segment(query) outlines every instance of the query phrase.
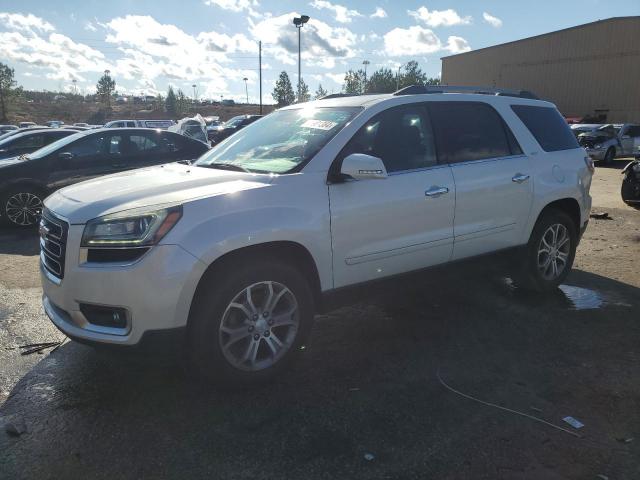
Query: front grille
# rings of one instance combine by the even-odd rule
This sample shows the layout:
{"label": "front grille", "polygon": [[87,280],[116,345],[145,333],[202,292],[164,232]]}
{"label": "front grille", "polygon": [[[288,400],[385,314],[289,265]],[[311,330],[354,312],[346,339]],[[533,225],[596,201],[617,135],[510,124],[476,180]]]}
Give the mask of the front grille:
{"label": "front grille", "polygon": [[44,209],[41,217],[39,230],[40,236],[41,260],[44,267],[51,274],[60,279],[64,278],[64,271],[68,224],[54,215],[49,210]]}

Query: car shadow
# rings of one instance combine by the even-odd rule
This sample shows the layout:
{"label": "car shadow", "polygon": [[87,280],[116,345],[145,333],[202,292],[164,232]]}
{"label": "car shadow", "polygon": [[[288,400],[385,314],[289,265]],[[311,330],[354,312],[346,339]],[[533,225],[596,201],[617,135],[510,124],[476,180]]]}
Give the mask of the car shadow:
{"label": "car shadow", "polygon": [[30,256],[39,255],[39,239],[37,227],[24,228],[10,227],[0,227],[0,254],[8,254]]}
{"label": "car shadow", "polygon": [[[0,418],[24,422],[28,431],[15,439],[0,432],[0,461],[8,477],[191,478],[215,475],[222,478],[513,478],[513,472],[533,471],[549,479],[548,468],[564,478],[586,478],[605,465],[610,478],[621,478],[637,469],[638,445],[616,441],[640,421],[636,400],[640,394],[638,361],[640,288],[580,270],[572,272],[563,289],[547,295],[524,292],[491,265],[478,265],[400,281],[392,288],[377,292],[368,300],[317,316],[310,342],[291,371],[273,383],[243,392],[205,385],[190,375],[188,364],[165,355],[129,355],[100,352],[71,341],[43,359],[15,385],[0,411]],[[444,389],[437,376],[467,394],[559,423],[564,415],[575,415],[587,424],[581,440],[547,426],[480,405]]]}

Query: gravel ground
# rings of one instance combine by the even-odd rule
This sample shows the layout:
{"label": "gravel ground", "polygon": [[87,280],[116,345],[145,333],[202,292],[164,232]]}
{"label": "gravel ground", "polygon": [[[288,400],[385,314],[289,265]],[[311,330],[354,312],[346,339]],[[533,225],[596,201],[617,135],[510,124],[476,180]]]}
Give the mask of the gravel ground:
{"label": "gravel ground", "polygon": [[[396,291],[376,292],[375,299],[317,317],[310,345],[289,374],[275,384],[247,392],[228,392],[205,386],[186,375],[175,356],[108,355],[69,341],[52,354],[20,356],[17,346],[62,338],[42,313],[37,268],[37,240],[33,234],[11,231],[0,232],[0,425],[0,478],[214,478],[237,479],[309,478],[568,479],[631,479],[640,477],[640,323],[637,311],[640,305],[640,213],[619,203],[619,168],[598,168],[594,182],[594,212],[608,212],[612,220],[592,220],[577,253],[575,269],[558,293],[541,296],[519,291],[496,269],[480,262],[439,271],[435,276],[407,279]],[[470,400],[446,388],[439,379],[459,392],[540,418],[581,436],[577,437],[554,427]],[[570,414],[586,425],[578,431],[561,420]],[[4,432],[10,425],[27,428],[19,437]]]}

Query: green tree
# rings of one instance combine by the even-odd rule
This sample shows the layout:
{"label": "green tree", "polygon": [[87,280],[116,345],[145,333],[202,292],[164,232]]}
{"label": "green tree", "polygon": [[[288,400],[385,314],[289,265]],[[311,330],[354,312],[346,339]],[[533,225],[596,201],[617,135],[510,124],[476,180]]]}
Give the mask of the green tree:
{"label": "green tree", "polygon": [[396,78],[392,70],[388,68],[380,68],[374,72],[368,79],[367,84],[367,93],[393,93],[396,89]]}
{"label": "green tree", "polygon": [[282,71],[279,76],[278,80],[276,81],[274,89],[272,93],[273,99],[277,102],[278,106],[284,106],[289,105],[295,102],[296,96],[294,92],[289,78],[286,72]]}
{"label": "green tree", "polygon": [[111,78],[109,71],[105,71],[104,75],[98,80],[96,87],[96,93],[99,98],[108,110],[111,108],[111,100],[114,93],[116,84],[115,80]]}
{"label": "green tree", "polygon": [[425,84],[428,85],[440,85],[441,83],[441,79],[438,77],[429,77],[428,79],[427,77]]}
{"label": "green tree", "polygon": [[307,84],[304,81],[304,79],[301,79],[299,83],[298,88],[296,94],[298,95],[297,102],[297,103],[301,103],[309,101],[311,98]]}
{"label": "green tree", "polygon": [[178,112],[177,111],[177,98],[173,88],[169,86],[165,102],[165,109],[168,114],[172,117],[176,117]]}
{"label": "green tree", "polygon": [[162,94],[158,93],[158,95],[154,98],[153,103],[153,109],[159,111],[164,109],[165,107],[165,99]]}
{"label": "green tree", "polygon": [[348,70],[345,75],[343,87],[343,92],[349,94],[359,94],[365,91],[365,80],[364,82],[365,75],[363,70],[354,71],[352,70]]}
{"label": "green tree", "polygon": [[0,62],[0,121],[5,122],[7,121],[9,108],[12,100],[21,93],[21,88],[16,88],[17,83],[14,78],[14,69]]}
{"label": "green tree", "polygon": [[321,84],[319,84],[314,97],[315,99],[319,99],[327,95],[327,91],[323,88]]}
{"label": "green tree", "polygon": [[421,70],[417,61],[411,60],[404,65],[398,81],[400,89],[408,86],[415,85],[426,85],[427,75]]}
{"label": "green tree", "polygon": [[190,101],[181,89],[179,89],[176,98],[176,111],[177,115],[181,117],[189,113]]}

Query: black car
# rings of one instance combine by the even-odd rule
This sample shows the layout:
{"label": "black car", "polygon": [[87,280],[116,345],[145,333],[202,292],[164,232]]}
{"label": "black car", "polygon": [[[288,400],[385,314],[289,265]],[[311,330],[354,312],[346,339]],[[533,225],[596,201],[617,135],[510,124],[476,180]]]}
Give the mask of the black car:
{"label": "black car", "polygon": [[0,134],[3,134],[9,131],[16,130],[18,129],[18,127],[14,125],[0,125]]}
{"label": "black car", "polygon": [[22,155],[31,153],[60,139],[76,133],[77,131],[65,129],[45,129],[41,130],[35,129],[29,129],[26,131],[15,134],[4,139],[0,140],[0,159],[11,157],[16,157]]}
{"label": "black car", "polygon": [[240,116],[233,117],[223,125],[214,130],[208,130],[208,137],[212,144],[218,143],[231,135],[237,131],[263,117],[262,115],[238,115]]}
{"label": "black car", "polygon": [[151,129],[135,128],[115,129],[111,128],[78,132],[50,144],[28,155],[0,160],[0,222],[21,226],[30,226],[37,223],[42,209],[42,200],[53,191],[68,185],[103,175],[143,167],[176,161],[196,159],[208,150],[208,146],[202,142],[171,132]]}

